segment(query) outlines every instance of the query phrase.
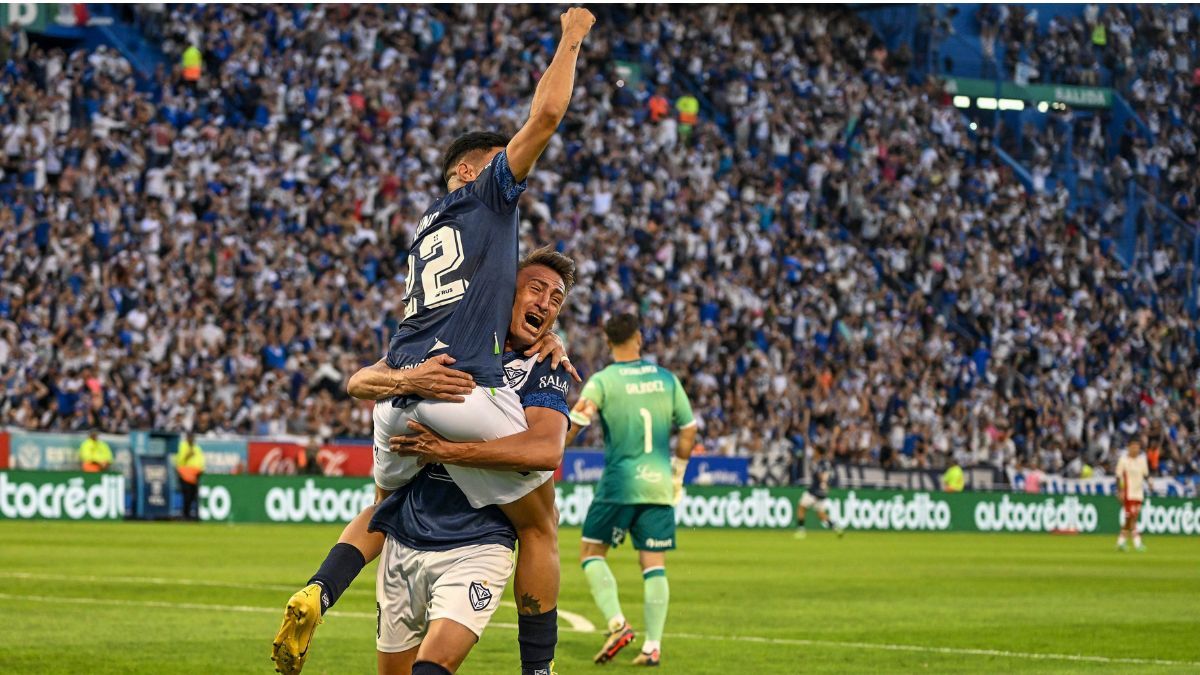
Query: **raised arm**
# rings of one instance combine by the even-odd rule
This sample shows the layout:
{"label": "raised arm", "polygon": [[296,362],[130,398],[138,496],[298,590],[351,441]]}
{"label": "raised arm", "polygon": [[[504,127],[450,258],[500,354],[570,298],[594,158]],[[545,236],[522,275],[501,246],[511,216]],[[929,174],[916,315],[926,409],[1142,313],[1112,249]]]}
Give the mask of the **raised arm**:
{"label": "raised arm", "polygon": [[509,167],[516,181],[523,181],[528,175],[566,114],[573,89],[576,64],[583,39],[587,35],[595,21],[591,12],[583,8],[571,8],[561,15],[562,36],[552,61],[543,74],[535,90],[528,120],[510,141],[506,149]]}
{"label": "raised arm", "polygon": [[443,353],[414,368],[401,370],[389,368],[384,358],[372,365],[361,369],[352,376],[347,384],[347,393],[354,398],[377,401],[401,395],[416,395],[422,398],[462,403],[464,396],[473,390],[473,379],[469,374],[449,368],[456,360]]}
{"label": "raised arm", "polygon": [[525,410],[529,428],[523,432],[487,442],[451,442],[418,423],[410,422],[408,427],[418,433],[406,436],[395,436],[390,439],[390,449],[398,454],[416,456],[426,463],[448,464],[501,471],[547,471],[556,469],[562,461],[565,436],[567,432],[567,419],[561,412],[549,408],[531,407]]}

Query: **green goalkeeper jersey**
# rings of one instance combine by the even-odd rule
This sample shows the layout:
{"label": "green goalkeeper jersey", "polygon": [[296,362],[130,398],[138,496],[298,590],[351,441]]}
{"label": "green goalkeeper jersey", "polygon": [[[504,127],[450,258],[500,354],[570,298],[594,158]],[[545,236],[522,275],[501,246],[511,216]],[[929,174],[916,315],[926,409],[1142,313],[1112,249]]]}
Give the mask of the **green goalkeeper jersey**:
{"label": "green goalkeeper jersey", "polygon": [[580,394],[597,405],[605,443],[605,468],[597,490],[596,501],[625,504],[673,504],[673,494],[670,441],[672,428],[683,428],[695,424],[690,403],[677,377],[666,369],[642,360],[613,363],[591,377]]}

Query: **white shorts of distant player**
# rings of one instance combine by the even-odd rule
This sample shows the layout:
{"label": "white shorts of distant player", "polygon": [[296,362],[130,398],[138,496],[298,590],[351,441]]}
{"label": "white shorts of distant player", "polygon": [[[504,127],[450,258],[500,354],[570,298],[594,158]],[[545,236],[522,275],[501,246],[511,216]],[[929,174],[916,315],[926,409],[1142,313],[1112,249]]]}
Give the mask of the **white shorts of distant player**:
{"label": "white shorts of distant player", "polygon": [[[407,424],[411,420],[421,423],[450,441],[489,441],[525,431],[529,427],[517,393],[508,387],[489,388],[477,387],[460,403],[423,400],[403,408],[395,408],[390,401],[378,401],[373,410],[374,433],[374,478],[377,485],[386,490],[395,490],[407,483],[421,470],[416,458],[396,455],[390,451],[389,437],[412,433]],[[520,472],[487,470],[447,465],[446,469],[474,508],[515,502],[553,477],[553,471]]]}
{"label": "white shorts of distant player", "polygon": [[472,545],[444,551],[423,551],[409,548],[388,536],[379,561],[377,575],[377,650],[386,653],[403,652],[419,644],[423,639],[431,622],[437,619],[449,619],[466,627],[479,637],[496,609],[513,569],[513,552],[505,546],[494,544]]}
{"label": "white shorts of distant player", "polygon": [[806,509],[811,509],[815,506],[819,512],[828,512],[829,508],[829,500],[826,498],[817,498],[811,492],[806,491],[803,495],[800,501],[800,507]]}

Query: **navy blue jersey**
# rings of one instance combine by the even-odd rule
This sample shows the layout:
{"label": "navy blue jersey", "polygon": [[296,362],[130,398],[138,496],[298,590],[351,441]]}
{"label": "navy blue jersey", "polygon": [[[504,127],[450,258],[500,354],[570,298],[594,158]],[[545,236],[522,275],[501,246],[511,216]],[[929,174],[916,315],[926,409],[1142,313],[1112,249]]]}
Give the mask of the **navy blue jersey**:
{"label": "navy blue jersey", "polygon": [[[517,535],[510,522],[496,505],[474,510],[461,490],[441,465],[430,465],[423,469],[414,479],[391,495],[378,506],[370,524],[371,531],[382,531],[411,549],[441,551],[470,545],[494,543],[514,548]],[[538,364],[535,356],[527,359],[510,352],[504,354],[504,372],[507,383],[518,393],[523,407],[546,407],[568,416],[567,398],[569,376],[564,369],[552,370],[548,359]]]}
{"label": "navy blue jersey", "polygon": [[823,459],[813,463],[810,485],[807,491],[817,498],[827,498],[828,481],[832,479],[833,469],[831,462]]}
{"label": "navy blue jersey", "polygon": [[502,150],[474,181],[439,200],[428,209],[418,225],[409,256],[405,317],[389,344],[387,363],[392,368],[414,367],[435,354],[448,353],[455,359],[455,368],[471,374],[478,386],[495,387],[504,384],[500,348],[507,332],[515,292],[518,256],[518,223],[517,200],[527,183],[517,183],[508,165],[507,154]]}

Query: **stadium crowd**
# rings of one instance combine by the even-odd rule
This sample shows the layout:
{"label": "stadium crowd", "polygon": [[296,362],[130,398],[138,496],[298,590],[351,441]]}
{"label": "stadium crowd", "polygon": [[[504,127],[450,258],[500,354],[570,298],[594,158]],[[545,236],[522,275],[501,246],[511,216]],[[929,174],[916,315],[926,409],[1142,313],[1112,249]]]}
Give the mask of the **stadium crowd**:
{"label": "stadium crowd", "polygon": [[[1103,250],[1101,223],[1122,216],[1119,204],[1069,211],[1066,190],[1029,193],[993,158],[987,134],[972,135],[932,82],[911,85],[855,15],[815,8],[604,6],[581,63],[571,114],[522,196],[525,249],[551,242],[578,261],[580,281],[560,320],[574,362],[592,372],[608,362],[600,325],[607,314],[634,306],[643,318],[649,352],[681,376],[694,402],[705,452],[749,456],[758,481],[785,481],[793,458],[813,446],[832,449],[838,461],[898,467],[943,467],[952,454],[964,465],[1028,466],[1075,475],[1111,470],[1124,437],[1141,434],[1159,472],[1200,472],[1196,326],[1182,307],[1184,277],[1172,251],[1155,252],[1148,270],[1127,271]],[[377,359],[401,314],[408,243],[423,209],[445,190],[436,167],[450,138],[470,128],[516,130],[558,37],[553,8],[503,5],[442,7],[172,5],[138,15],[144,31],[159,36],[172,64],[189,44],[204,52],[204,76],[196,83],[164,68],[151,87],[136,88],[129,63],[113,52],[47,50],[10,31],[0,38],[9,65],[0,78],[4,150],[0,213],[0,422],[38,429],[190,428],[217,433],[370,436],[370,410],[344,398],[343,383],[356,368]],[[714,112],[694,124],[674,106],[680,94],[701,96]],[[614,74],[614,58],[641,64],[640,77]]]}
{"label": "stadium crowd", "polygon": [[[981,5],[977,12],[985,67],[984,77],[991,77],[997,68],[1004,78],[1023,76],[1032,82],[1059,82],[1069,84],[1112,86],[1124,95],[1145,125],[1141,130],[1131,120],[1118,142],[1109,144],[1103,134],[1108,115],[1098,113],[1077,121],[1071,113],[1058,114],[1060,124],[1048,125],[1044,133],[1025,127],[1028,140],[1017,149],[1025,160],[1061,158],[1083,172],[1090,189],[1094,174],[1110,166],[1114,180],[1104,176],[1110,194],[1124,195],[1122,180],[1131,177],[1190,224],[1200,223],[1200,212],[1196,208],[1198,177],[1196,129],[1200,127],[1197,97],[1200,87],[1200,44],[1192,35],[1198,20],[1194,6],[1182,5],[1088,5],[1076,19],[1050,18],[1042,30],[1036,6],[1006,5]],[[1068,149],[1063,130],[1074,135],[1073,151],[1067,156],[1058,155]],[[1006,45],[1002,65],[997,64],[995,42]]]}

